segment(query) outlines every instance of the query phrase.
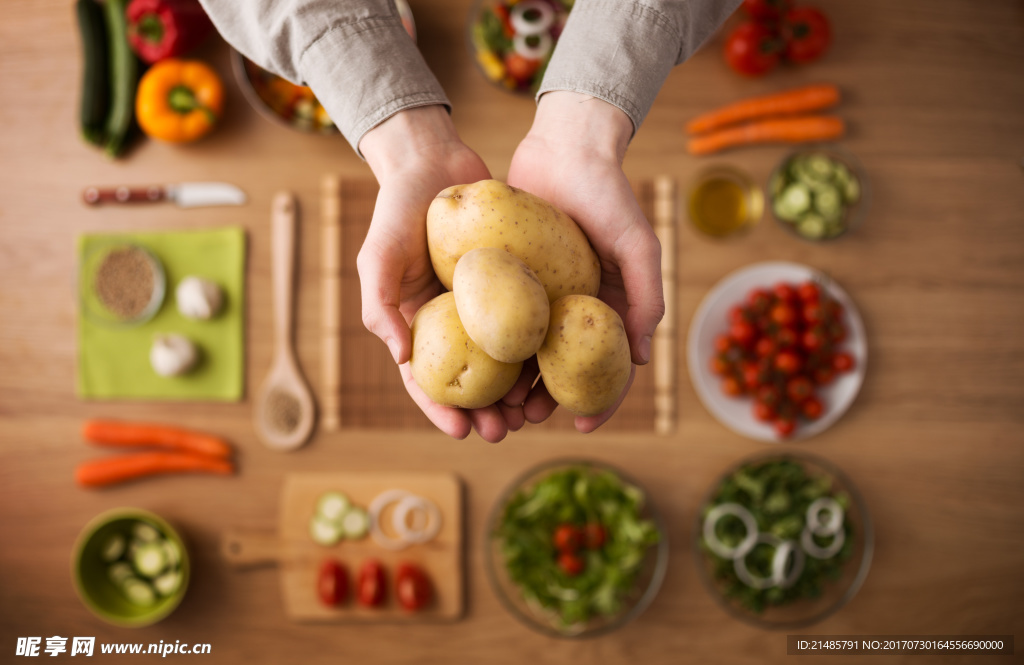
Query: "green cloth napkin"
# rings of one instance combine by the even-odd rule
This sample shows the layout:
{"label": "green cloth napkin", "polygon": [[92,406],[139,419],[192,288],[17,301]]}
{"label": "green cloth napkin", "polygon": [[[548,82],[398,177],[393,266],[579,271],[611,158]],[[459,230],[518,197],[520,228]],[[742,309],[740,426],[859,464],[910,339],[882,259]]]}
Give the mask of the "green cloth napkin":
{"label": "green cloth napkin", "polygon": [[[89,234],[79,237],[78,250],[79,266],[93,248],[121,239],[137,243],[147,249],[161,261],[166,275],[166,295],[156,315],[146,323],[131,327],[110,327],[89,318],[79,306],[78,323],[78,363],[77,392],[80,398],[95,399],[201,400],[239,401],[243,394],[244,366],[244,310],[245,234],[241,227],[212,230],[138,233]],[[155,373],[150,364],[148,352],[157,333],[179,333],[191,339],[200,349],[200,362],[190,373],[179,377],[164,378]],[[192,274],[214,281],[222,287],[225,297],[224,307],[216,317],[205,322],[184,318],[177,309],[174,292],[181,279]]]}

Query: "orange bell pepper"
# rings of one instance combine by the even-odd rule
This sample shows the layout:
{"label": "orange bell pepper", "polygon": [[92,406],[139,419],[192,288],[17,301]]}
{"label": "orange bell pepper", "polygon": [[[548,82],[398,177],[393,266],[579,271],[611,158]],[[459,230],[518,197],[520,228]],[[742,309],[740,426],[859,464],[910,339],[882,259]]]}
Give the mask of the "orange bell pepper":
{"label": "orange bell pepper", "polygon": [[141,128],[149,137],[168,142],[187,142],[196,140],[209,132],[222,112],[224,94],[222,82],[210,67],[199,61],[189,61],[171,58],[157,63],[146,72],[139,84],[136,97],[136,117]]}

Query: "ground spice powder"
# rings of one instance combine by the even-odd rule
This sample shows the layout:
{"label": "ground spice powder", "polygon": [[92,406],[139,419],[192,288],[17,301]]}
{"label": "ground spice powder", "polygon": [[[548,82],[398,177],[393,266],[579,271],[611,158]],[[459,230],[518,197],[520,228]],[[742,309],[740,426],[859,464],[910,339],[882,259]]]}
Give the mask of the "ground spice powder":
{"label": "ground spice powder", "polygon": [[266,410],[268,425],[279,433],[288,434],[295,430],[299,423],[301,407],[297,398],[290,393],[276,388],[270,392],[267,398]]}
{"label": "ground spice powder", "polygon": [[125,247],[112,250],[104,257],[95,274],[94,286],[97,297],[112,313],[122,319],[135,319],[143,313],[152,299],[155,279],[151,258],[141,249],[134,247]]}

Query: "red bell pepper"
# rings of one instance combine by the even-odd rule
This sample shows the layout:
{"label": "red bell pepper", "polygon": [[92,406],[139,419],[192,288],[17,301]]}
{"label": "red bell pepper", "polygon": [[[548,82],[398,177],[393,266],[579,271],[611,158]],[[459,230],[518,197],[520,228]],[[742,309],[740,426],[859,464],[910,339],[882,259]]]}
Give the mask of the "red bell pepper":
{"label": "red bell pepper", "polygon": [[198,45],[213,31],[212,23],[197,0],[131,0],[126,10],[129,44],[141,59],[151,64],[167,58],[180,56]]}

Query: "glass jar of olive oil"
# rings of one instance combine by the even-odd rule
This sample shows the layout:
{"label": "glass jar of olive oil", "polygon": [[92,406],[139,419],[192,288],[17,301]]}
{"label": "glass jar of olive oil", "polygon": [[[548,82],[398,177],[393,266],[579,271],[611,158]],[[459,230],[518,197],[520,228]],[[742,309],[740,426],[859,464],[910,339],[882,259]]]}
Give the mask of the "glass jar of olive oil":
{"label": "glass jar of olive oil", "polygon": [[748,175],[732,167],[726,166],[714,166],[701,172],[691,185],[688,198],[688,208],[691,221],[698,230],[709,236],[721,238],[748,230],[760,221],[763,211],[763,193]]}

